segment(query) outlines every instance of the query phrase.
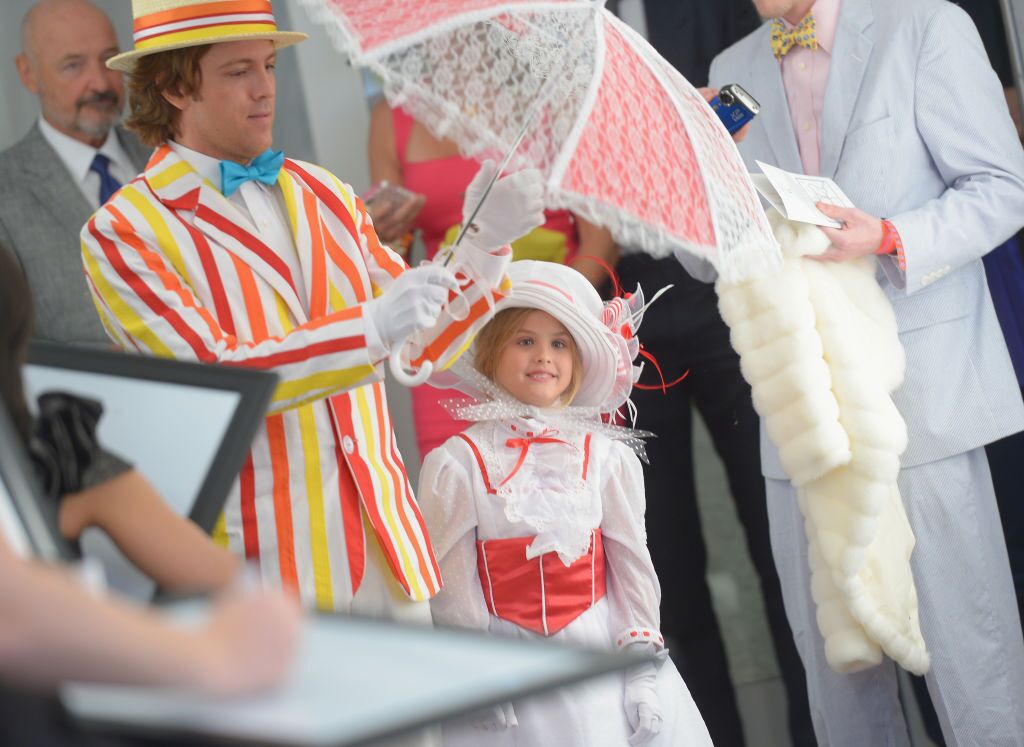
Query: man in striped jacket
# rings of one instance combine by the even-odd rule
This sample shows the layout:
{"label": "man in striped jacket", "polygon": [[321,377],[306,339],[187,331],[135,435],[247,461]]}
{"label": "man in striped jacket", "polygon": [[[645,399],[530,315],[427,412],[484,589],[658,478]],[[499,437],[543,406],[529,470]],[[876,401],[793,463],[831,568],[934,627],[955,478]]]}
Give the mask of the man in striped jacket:
{"label": "man in striped jacket", "polygon": [[[542,222],[541,185],[534,174],[521,173],[498,181],[449,270],[435,265],[412,269],[378,240],[362,203],[349,188],[324,169],[269,151],[274,112],[276,50],[306,37],[277,29],[267,0],[220,2],[133,0],[135,49],[110,59],[109,66],[127,71],[132,109],[127,124],[156,150],[144,173],[125,186],[93,216],[82,231],[83,260],[88,283],[106,331],[121,347],[146,354],[272,370],[281,377],[272,406],[227,505],[219,532],[232,549],[258,562],[264,581],[294,590],[306,606],[430,622],[426,601],[441,588],[439,571],[397,447],[381,379],[381,360],[411,336],[418,358],[445,366],[463,349],[507,288],[508,243]],[[454,291],[461,291],[471,311],[457,319],[442,309]]]}

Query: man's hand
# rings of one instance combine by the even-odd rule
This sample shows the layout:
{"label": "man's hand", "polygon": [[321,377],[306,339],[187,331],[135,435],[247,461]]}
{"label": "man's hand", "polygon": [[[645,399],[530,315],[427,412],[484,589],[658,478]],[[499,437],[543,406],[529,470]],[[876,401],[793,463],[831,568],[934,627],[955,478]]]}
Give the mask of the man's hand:
{"label": "man's hand", "polygon": [[485,160],[466,190],[463,208],[463,221],[467,219],[477,205],[483,202],[465,237],[466,244],[488,253],[492,253],[520,238],[544,223],[544,180],[537,169],[527,169],[501,177],[493,185],[487,199],[483,200],[484,192],[498,167],[493,160]]}
{"label": "man's hand", "polygon": [[[719,93],[719,89],[707,87],[701,87],[696,89],[708,103]],[[748,134],[751,124],[749,121],[739,130],[732,134],[733,141],[738,143],[743,141]]]}
{"label": "man's hand", "polygon": [[817,208],[828,217],[841,221],[844,225],[840,230],[827,227],[820,227],[831,242],[831,246],[822,254],[807,257],[815,260],[842,262],[875,253],[881,244],[884,232],[881,220],[856,208],[846,208],[818,202]]}
{"label": "man's hand", "polygon": [[392,281],[379,296],[363,303],[363,317],[373,328],[384,347],[390,352],[395,345],[402,343],[417,333],[434,325],[439,317],[450,293],[458,293],[459,283],[448,269],[440,265],[427,263],[418,267],[405,270]]}

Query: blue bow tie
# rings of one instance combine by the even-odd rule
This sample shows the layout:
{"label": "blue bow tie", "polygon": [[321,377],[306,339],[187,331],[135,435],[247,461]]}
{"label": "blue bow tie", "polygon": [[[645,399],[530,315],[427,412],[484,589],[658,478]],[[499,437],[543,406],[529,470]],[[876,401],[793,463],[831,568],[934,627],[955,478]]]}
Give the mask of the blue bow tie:
{"label": "blue bow tie", "polygon": [[253,160],[248,167],[232,161],[220,161],[220,167],[222,191],[225,197],[229,196],[245,182],[251,180],[259,181],[268,185],[274,185],[284,161],[283,151],[275,151],[268,149]]}

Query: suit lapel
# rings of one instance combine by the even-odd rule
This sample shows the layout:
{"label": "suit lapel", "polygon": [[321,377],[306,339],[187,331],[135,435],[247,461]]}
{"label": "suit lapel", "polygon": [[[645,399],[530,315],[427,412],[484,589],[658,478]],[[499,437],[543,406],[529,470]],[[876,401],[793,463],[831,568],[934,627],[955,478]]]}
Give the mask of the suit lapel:
{"label": "suit lapel", "polygon": [[36,123],[28,136],[24,152],[25,168],[28,173],[25,183],[32,192],[47,206],[56,222],[66,229],[68,235],[77,236],[93,211],[91,207],[58,155],[46,141]]}
{"label": "suit lapel", "polygon": [[787,171],[802,173],[803,169],[791,118],[779,64],[771,50],[770,41],[770,24],[763,24],[759,30],[749,73],[752,88],[750,92],[761,105],[760,118],[775,159],[775,165]]}
{"label": "suit lapel", "polygon": [[241,259],[280,295],[299,324],[308,321],[308,316],[300,301],[294,280],[286,262],[258,238],[254,227],[223,195],[169,148],[164,146],[155,155],[144,175],[147,182],[162,202],[173,211],[194,211],[194,225],[213,245],[223,247]]}
{"label": "suit lapel", "polygon": [[820,176],[834,177],[853,111],[855,107],[873,46],[869,31],[873,18],[871,4],[865,0],[844,0],[841,7],[831,58],[821,123]]}
{"label": "suit lapel", "polygon": [[326,230],[319,212],[319,203],[308,190],[283,167],[279,174],[277,183],[284,197],[289,227],[298,256],[303,275],[304,286],[308,293],[310,317],[315,318],[327,314],[328,284],[326,262],[327,258],[323,235]]}

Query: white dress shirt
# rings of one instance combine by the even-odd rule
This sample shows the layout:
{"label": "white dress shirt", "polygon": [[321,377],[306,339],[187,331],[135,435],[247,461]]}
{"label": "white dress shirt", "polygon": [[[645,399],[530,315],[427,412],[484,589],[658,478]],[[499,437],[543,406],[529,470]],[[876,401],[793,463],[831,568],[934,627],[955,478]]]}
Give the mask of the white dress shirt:
{"label": "white dress shirt", "polygon": [[109,132],[105,141],[98,150],[57,130],[41,116],[38,122],[42,135],[55,151],[89,204],[94,210],[99,208],[100,176],[89,168],[98,152],[109,158],[109,174],[123,185],[138,175],[132,161],[123,148],[113,127]]}

